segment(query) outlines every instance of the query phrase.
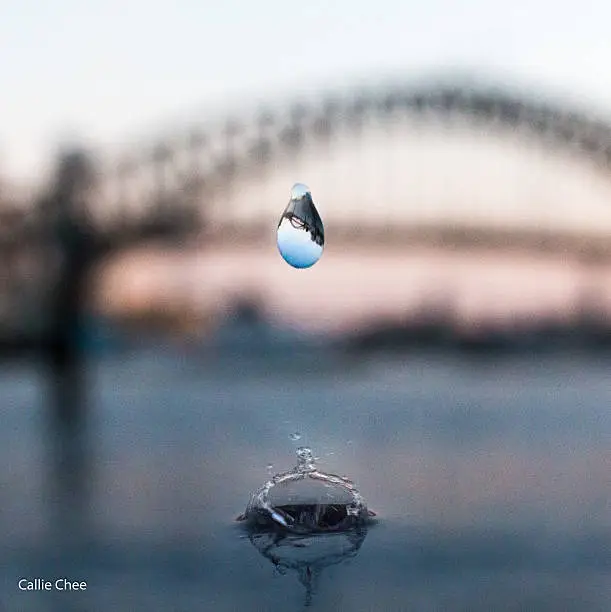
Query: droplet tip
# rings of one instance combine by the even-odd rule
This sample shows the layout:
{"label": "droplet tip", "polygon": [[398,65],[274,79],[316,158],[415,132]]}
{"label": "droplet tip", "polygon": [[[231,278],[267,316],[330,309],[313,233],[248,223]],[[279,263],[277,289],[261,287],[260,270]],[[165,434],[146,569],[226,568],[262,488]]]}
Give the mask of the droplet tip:
{"label": "droplet tip", "polygon": [[291,199],[298,199],[303,197],[312,192],[307,185],[300,183],[295,183],[291,189]]}

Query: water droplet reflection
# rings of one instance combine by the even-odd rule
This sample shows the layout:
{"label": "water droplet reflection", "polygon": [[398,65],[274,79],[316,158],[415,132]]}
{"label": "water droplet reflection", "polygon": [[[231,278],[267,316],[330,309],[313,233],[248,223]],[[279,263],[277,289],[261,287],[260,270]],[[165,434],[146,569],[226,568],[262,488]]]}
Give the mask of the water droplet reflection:
{"label": "water droplet reflection", "polygon": [[305,607],[311,606],[318,582],[323,570],[327,567],[344,563],[355,557],[363,543],[367,534],[367,529],[363,526],[346,532],[305,536],[287,533],[269,532],[252,532],[249,537],[252,544],[260,554],[269,560],[274,566],[274,572],[284,576],[288,570],[296,572],[299,580],[305,589]]}
{"label": "water droplet reflection", "polygon": [[306,185],[296,183],[291,190],[291,198],[280,219],[277,230],[277,245],[280,253],[285,261],[295,268],[309,268],[317,262],[322,255],[324,244],[324,227],[320,216],[313,202],[310,190]]}
{"label": "water droplet reflection", "polygon": [[301,434],[298,432],[294,432],[289,435],[289,438],[293,441],[297,441],[301,439]]}

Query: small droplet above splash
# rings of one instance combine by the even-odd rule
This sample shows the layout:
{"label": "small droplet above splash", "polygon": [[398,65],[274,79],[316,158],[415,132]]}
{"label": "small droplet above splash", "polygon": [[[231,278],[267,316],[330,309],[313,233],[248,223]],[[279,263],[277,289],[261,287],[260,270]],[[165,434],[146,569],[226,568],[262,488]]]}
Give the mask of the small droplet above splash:
{"label": "small droplet above splash", "polygon": [[300,462],[301,463],[307,462],[308,463],[312,463],[314,460],[311,449],[308,447],[299,447],[296,452]]}
{"label": "small droplet above splash", "polygon": [[312,450],[308,447],[299,447],[296,452],[298,457],[298,461],[297,470],[302,471],[312,471],[316,469],[315,462],[316,460],[313,455]]}
{"label": "small droplet above splash", "polygon": [[296,183],[291,190],[291,198],[280,219],[277,230],[277,246],[282,257],[292,267],[301,269],[310,267],[316,263],[322,255],[324,244],[324,229],[322,220],[313,202],[310,190],[306,185]]}
{"label": "small droplet above splash", "polygon": [[296,432],[289,434],[289,438],[293,441],[297,441],[301,439],[301,433],[297,432]]}

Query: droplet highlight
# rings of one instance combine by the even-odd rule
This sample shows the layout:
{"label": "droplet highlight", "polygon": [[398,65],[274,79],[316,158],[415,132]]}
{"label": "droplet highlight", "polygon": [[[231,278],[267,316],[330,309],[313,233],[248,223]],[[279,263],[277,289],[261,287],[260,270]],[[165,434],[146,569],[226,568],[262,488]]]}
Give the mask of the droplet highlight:
{"label": "droplet highlight", "polygon": [[294,268],[302,269],[311,267],[321,258],[324,246],[324,229],[322,220],[314,204],[309,187],[300,183],[296,183],[291,190],[291,198],[280,219],[277,230],[277,244],[279,252],[285,261]]}
{"label": "droplet highlight", "polygon": [[289,435],[290,440],[295,441],[297,441],[301,439],[301,433],[297,432],[294,432]]}

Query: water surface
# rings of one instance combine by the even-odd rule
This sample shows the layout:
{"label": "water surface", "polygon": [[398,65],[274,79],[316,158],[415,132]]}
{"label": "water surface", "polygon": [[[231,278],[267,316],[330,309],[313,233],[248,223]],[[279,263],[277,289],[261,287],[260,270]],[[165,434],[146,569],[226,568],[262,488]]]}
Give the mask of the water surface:
{"label": "water surface", "polygon": [[[609,363],[576,357],[513,360],[487,363],[429,356],[343,361],[308,352],[287,358],[249,356],[211,359],[188,350],[168,352],[153,351],[99,360],[94,366],[91,495],[83,513],[84,527],[58,527],[57,510],[44,493],[48,484],[41,381],[28,365],[6,366],[0,375],[2,404],[0,537],[3,551],[0,600],[6,611],[237,610],[303,610],[304,588],[293,571],[282,575],[253,545],[234,518],[244,510],[251,493],[269,477],[269,464],[279,471],[292,467],[297,445],[312,446],[323,470],[351,477],[378,518],[353,557],[322,570],[309,610],[454,610],[607,610],[611,595],[611,449]],[[87,580],[86,594],[20,593],[15,586],[19,577],[55,577]]]}

